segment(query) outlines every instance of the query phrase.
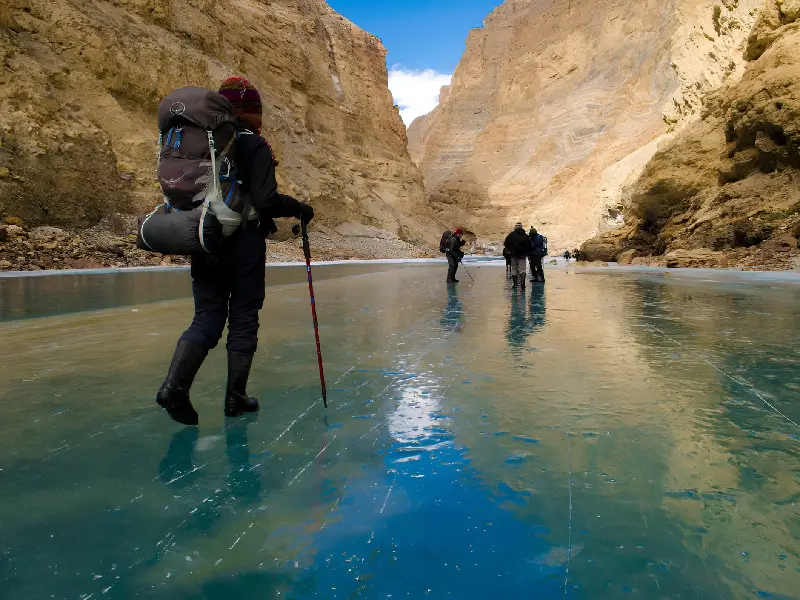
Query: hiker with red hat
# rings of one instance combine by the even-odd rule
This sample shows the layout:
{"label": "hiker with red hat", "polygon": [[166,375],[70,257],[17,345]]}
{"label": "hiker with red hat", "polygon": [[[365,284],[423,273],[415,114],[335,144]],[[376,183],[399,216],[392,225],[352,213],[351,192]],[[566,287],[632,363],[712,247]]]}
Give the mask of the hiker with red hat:
{"label": "hiker with red hat", "polygon": [[459,281],[455,277],[459,264],[464,257],[464,253],[461,249],[466,243],[463,239],[463,229],[458,227],[451,235],[448,239],[445,246],[448,263],[448,268],[447,283],[458,283]]}
{"label": "hiker with red hat", "polygon": [[[220,249],[211,256],[201,254],[191,255],[191,272],[195,311],[192,323],[179,340],[168,374],[157,395],[157,401],[176,422],[196,426],[199,418],[189,398],[190,387],[208,352],[218,344],[227,322],[228,328],[227,344],[228,378],[223,411],[229,418],[259,410],[258,399],[248,396],[246,389],[258,340],[259,316],[265,297],[266,237],[277,230],[273,219],[281,217],[296,218],[307,224],[314,218],[314,210],[310,205],[278,192],[275,171],[278,164],[270,146],[260,133],[262,122],[262,104],[258,89],[243,77],[231,77],[222,82],[219,92],[229,103],[235,116],[234,166],[228,165],[227,178],[233,173],[246,209],[240,218],[241,224],[222,243]],[[179,135],[175,147],[182,143]]]}

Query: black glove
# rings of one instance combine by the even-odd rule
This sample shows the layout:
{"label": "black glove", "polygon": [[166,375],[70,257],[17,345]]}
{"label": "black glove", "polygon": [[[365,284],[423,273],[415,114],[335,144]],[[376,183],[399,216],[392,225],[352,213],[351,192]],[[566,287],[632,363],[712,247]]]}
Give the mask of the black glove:
{"label": "black glove", "polygon": [[277,232],[278,230],[274,220],[271,218],[261,213],[259,215],[259,232],[261,232],[265,238]]}
{"label": "black glove", "polygon": [[314,210],[312,206],[304,202],[299,202],[295,212],[294,217],[300,220],[305,223],[309,223],[314,217]]}

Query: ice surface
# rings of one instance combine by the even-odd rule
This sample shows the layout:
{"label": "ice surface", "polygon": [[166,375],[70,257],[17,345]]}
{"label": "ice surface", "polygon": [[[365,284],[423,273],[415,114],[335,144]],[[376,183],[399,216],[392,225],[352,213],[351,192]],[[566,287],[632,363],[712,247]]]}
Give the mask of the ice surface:
{"label": "ice surface", "polygon": [[0,279],[0,599],[497,598],[795,598],[800,585],[798,506],[800,499],[800,295],[796,284],[735,278],[628,272],[548,270],[549,282],[512,294],[497,267],[473,263],[457,288],[446,289],[442,264],[325,266],[314,271],[331,409],[322,410],[304,267],[268,269],[270,283],[250,391],[262,397],[263,410],[256,420],[225,420],[222,415],[225,369],[223,347],[211,354],[192,389],[201,427],[181,429],[153,403],[177,337],[192,315],[186,271]]}

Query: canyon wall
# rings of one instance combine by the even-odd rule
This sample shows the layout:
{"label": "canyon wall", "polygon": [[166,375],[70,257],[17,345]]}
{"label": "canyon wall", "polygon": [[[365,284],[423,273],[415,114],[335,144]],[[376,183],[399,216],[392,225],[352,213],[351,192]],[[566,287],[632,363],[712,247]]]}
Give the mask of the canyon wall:
{"label": "canyon wall", "polygon": [[154,176],[157,137],[155,111],[159,100],[173,88],[189,84],[214,87],[226,76],[242,74],[259,87],[264,103],[264,135],[270,140],[280,161],[279,182],[285,192],[313,203],[319,216],[317,223],[333,226],[354,221],[384,229],[409,241],[435,243],[440,230],[424,200],[421,176],[408,155],[406,132],[388,89],[385,50],[380,41],[334,12],[323,0],[1,0],[0,15],[0,218],[11,214],[27,223],[83,228],[114,212],[133,213],[146,211],[160,199]]}
{"label": "canyon wall", "polygon": [[625,224],[584,244],[587,258],[664,266],[720,266],[762,270],[800,268],[800,76],[800,0],[767,0],[747,42],[746,55],[749,62],[742,78],[727,84],[707,98],[701,119],[683,130],[650,161],[641,178],[634,182],[625,192],[626,214]]}
{"label": "canyon wall", "polygon": [[423,173],[427,198],[441,219],[453,225],[460,224],[482,236],[496,240],[518,220],[537,227],[549,237],[551,249],[570,248],[592,236],[622,223],[623,188],[636,180],[660,144],[697,117],[705,94],[742,74],[746,40],[759,12],[760,0],[508,0],[487,17],[483,27],[469,33],[466,50],[454,74],[452,85],[444,89],[439,107],[414,122],[409,129],[409,151]]}

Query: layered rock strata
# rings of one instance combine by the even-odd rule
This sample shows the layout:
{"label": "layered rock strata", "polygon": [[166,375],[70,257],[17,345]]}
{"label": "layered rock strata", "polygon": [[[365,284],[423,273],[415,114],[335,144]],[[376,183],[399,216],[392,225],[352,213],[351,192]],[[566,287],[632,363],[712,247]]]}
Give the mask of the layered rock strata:
{"label": "layered rock strata", "polygon": [[800,62],[800,0],[767,0],[747,43],[746,55],[750,61],[742,77],[707,97],[701,120],[689,126],[654,156],[642,175],[628,190],[625,226],[593,239],[584,246],[587,256],[593,259],[672,266],[716,266],[761,269],[800,268]]}
{"label": "layered rock strata", "polygon": [[634,182],[662,141],[696,117],[703,95],[742,71],[744,44],[757,15],[758,0],[508,0],[485,19],[484,27],[472,31],[450,87],[444,89],[438,109],[414,122],[409,129],[410,154],[423,172],[428,199],[444,221],[462,224],[483,237],[497,238],[519,219],[547,233],[552,249],[568,248],[621,222],[621,201],[624,184]]}
{"label": "layered rock strata", "polygon": [[243,74],[259,87],[264,103],[264,132],[280,158],[279,180],[286,192],[314,203],[320,223],[335,226],[352,220],[383,229],[408,241],[435,243],[438,229],[423,199],[421,177],[406,152],[406,133],[387,86],[386,51],[379,40],[338,15],[322,0],[15,0],[2,0],[0,12],[0,216],[20,216],[27,225],[56,225],[69,228],[87,227],[116,212],[133,213],[148,210],[160,197],[154,177],[156,146],[155,110],[160,99],[174,87],[190,84],[212,87],[229,74]]}

